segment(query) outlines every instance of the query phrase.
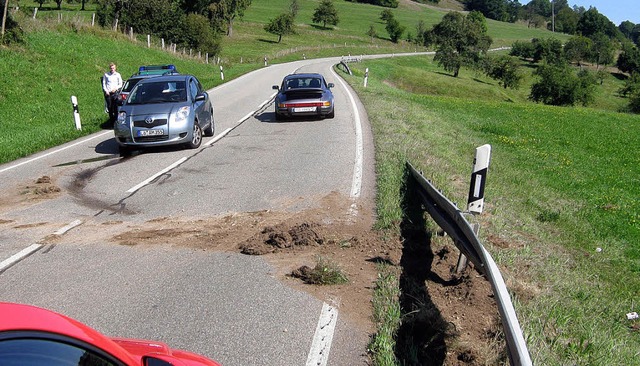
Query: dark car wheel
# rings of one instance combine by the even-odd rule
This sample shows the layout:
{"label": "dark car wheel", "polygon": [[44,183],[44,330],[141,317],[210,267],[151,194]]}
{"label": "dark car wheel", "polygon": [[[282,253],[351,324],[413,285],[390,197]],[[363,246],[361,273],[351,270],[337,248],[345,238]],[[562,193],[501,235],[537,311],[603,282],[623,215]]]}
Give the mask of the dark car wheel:
{"label": "dark car wheel", "polygon": [[123,145],[119,145],[119,155],[122,157],[127,157],[131,156],[132,152],[133,152],[133,148],[129,146]]}
{"label": "dark car wheel", "polygon": [[335,117],[335,110],[332,110],[328,115],[327,113],[327,118],[330,118],[331,119]]}
{"label": "dark car wheel", "polygon": [[208,137],[214,136],[215,132],[214,120],[212,118],[211,122],[208,127],[204,129],[204,135]]}
{"label": "dark car wheel", "polygon": [[197,121],[195,121],[191,141],[187,143],[187,147],[191,149],[195,149],[199,147],[201,145],[203,132],[202,133],[202,129],[200,126]]}

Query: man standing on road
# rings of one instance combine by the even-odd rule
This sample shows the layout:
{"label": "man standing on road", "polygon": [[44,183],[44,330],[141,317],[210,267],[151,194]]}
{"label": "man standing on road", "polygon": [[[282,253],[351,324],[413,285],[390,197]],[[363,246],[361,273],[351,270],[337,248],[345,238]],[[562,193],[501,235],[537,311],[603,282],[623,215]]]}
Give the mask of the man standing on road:
{"label": "man standing on road", "polygon": [[117,91],[123,86],[123,81],[121,75],[116,70],[116,65],[113,63],[109,63],[109,71],[105,73],[102,79],[102,86],[105,98],[105,101],[109,115],[111,121],[115,121],[117,112],[117,107],[115,99]]}

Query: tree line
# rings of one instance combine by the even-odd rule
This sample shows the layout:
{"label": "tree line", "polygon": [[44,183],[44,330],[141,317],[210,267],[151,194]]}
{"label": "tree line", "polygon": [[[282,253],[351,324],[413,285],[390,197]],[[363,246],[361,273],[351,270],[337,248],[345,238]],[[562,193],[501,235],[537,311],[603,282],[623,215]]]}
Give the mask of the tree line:
{"label": "tree line", "polygon": [[97,6],[97,18],[98,24],[104,27],[110,27],[128,30],[133,29],[136,33],[151,34],[169,41],[181,47],[193,49],[214,56],[219,54],[221,50],[220,38],[224,35],[231,36],[233,32],[233,24],[236,19],[242,17],[245,11],[251,4],[251,0],[96,0]]}
{"label": "tree line", "polygon": [[[578,35],[572,37],[564,44],[556,38],[536,39],[529,41],[517,41],[512,45],[509,55],[491,56],[487,53],[493,41],[487,33],[486,17],[478,11],[472,11],[465,15],[459,12],[450,12],[443,17],[441,21],[428,30],[422,20],[416,27],[416,34],[411,40],[419,45],[435,48],[434,61],[457,78],[462,67],[466,67],[483,72],[488,76],[496,80],[505,88],[518,89],[524,79],[524,72],[521,65],[523,61],[536,65],[534,75],[538,78],[532,85],[529,97],[532,101],[559,106],[581,104],[586,106],[594,101],[597,85],[602,84],[607,74],[605,66],[615,64],[620,71],[629,75],[618,94],[629,99],[629,110],[635,113],[640,113],[640,49],[630,41],[617,42],[610,39],[607,34],[599,32],[586,36]],[[394,18],[392,12],[383,9],[380,17],[387,21],[387,28],[392,40],[398,36],[391,33]],[[595,72],[583,67],[587,62],[595,66]]]}

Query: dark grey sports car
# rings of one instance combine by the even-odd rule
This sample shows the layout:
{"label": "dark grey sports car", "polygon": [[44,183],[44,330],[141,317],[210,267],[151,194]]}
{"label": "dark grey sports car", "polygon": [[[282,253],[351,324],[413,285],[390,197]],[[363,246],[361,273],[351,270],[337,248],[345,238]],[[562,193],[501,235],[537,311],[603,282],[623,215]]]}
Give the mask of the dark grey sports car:
{"label": "dark grey sports car", "polygon": [[158,76],[141,80],[136,85],[120,108],[114,128],[115,137],[120,147],[120,154],[126,154],[132,149],[139,147],[159,146],[177,144],[182,144],[190,148],[198,148],[202,141],[202,135],[213,136],[214,132],[214,110],[208,94],[194,75],[177,74],[176,75]]}
{"label": "dark grey sports car", "polygon": [[288,74],[283,80],[281,86],[274,85],[272,88],[278,90],[275,100],[275,112],[276,120],[281,120],[285,117],[306,116],[314,116],[322,118],[333,118],[335,114],[334,107],[334,98],[330,88],[334,87],[334,83],[327,83],[322,75],[317,73]]}

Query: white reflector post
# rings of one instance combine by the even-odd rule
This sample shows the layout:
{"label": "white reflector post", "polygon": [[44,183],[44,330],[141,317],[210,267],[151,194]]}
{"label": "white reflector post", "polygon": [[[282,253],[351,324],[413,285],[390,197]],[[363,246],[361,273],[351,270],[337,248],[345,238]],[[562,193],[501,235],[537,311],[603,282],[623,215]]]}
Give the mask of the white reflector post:
{"label": "white reflector post", "polygon": [[468,201],[468,211],[474,214],[479,214],[483,212],[484,198],[484,193],[487,174],[490,160],[491,150],[491,145],[487,144],[477,148],[472,171]]}
{"label": "white reflector post", "polygon": [[73,109],[73,112],[75,124],[77,130],[81,130],[81,124],[79,112],[77,99],[76,96],[71,96],[71,100]]}

